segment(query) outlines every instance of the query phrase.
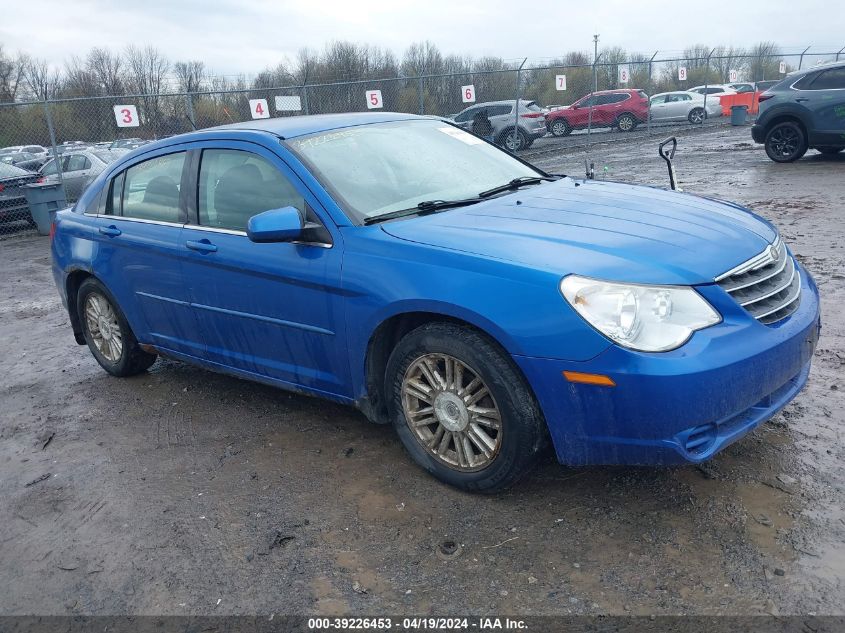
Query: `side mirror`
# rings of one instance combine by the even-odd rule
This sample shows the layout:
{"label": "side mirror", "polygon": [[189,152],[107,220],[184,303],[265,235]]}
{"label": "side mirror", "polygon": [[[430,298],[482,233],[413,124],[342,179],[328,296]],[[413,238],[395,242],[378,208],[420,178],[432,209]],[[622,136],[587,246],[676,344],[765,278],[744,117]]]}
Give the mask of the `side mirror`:
{"label": "side mirror", "polygon": [[297,240],[302,234],[304,223],[302,215],[298,209],[292,206],[269,210],[251,217],[248,221],[247,228],[247,236],[253,242],[280,242]]}

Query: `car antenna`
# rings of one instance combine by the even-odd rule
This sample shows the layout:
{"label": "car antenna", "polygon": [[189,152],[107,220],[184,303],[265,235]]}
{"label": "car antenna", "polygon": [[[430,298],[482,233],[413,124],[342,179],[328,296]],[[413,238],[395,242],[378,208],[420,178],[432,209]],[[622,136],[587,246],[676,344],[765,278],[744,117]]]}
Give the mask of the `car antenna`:
{"label": "car antenna", "polygon": [[[676,175],[672,160],[673,160],[677,146],[677,141],[676,137],[669,137],[659,144],[658,151],[661,158],[666,161],[669,173],[670,185],[671,189],[675,191],[683,191],[677,184]],[[665,149],[665,147],[671,144],[671,149]]]}

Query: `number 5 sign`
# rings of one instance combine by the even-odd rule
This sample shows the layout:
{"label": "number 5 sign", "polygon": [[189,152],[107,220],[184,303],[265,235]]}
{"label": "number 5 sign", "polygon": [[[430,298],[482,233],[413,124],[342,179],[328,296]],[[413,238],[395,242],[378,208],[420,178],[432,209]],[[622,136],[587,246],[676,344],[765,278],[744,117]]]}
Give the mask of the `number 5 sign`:
{"label": "number 5 sign", "polygon": [[270,114],[267,101],[266,99],[251,99],[249,101],[252,119],[259,119],[270,118]]}
{"label": "number 5 sign", "polygon": [[114,111],[117,127],[139,127],[139,119],[137,113],[136,105],[114,105]]}
{"label": "number 5 sign", "polygon": [[681,81],[686,81],[687,79],[687,71],[686,67],[679,67],[678,74],[678,79]]}
{"label": "number 5 sign", "polygon": [[467,85],[461,87],[461,91],[463,103],[471,103],[476,101],[474,85]]}
{"label": "number 5 sign", "polygon": [[370,90],[366,92],[366,100],[368,109],[382,108],[383,106],[382,94],[380,90]]}

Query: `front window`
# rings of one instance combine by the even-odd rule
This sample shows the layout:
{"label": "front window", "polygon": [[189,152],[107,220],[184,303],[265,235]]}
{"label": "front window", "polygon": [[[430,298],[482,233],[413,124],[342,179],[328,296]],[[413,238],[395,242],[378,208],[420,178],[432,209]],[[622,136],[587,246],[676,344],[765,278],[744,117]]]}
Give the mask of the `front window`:
{"label": "front window", "polygon": [[536,177],[542,174],[509,154],[447,123],[433,120],[416,120],[367,125],[329,131],[289,140],[289,147],[307,163],[353,219],[359,221],[392,212],[412,208],[424,201],[466,199],[520,177]]}

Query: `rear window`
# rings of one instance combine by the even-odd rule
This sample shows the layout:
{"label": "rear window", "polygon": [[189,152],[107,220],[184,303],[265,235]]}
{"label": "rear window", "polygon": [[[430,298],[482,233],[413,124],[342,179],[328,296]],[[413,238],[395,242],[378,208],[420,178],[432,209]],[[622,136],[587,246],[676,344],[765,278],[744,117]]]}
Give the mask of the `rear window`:
{"label": "rear window", "polygon": [[833,68],[821,72],[810,85],[810,90],[845,89],[845,67]]}
{"label": "rear window", "polygon": [[797,89],[808,89],[810,85],[815,79],[818,75],[818,73],[809,73],[803,77],[793,84],[793,87]]}
{"label": "rear window", "polygon": [[30,174],[27,171],[17,167],[3,163],[0,163],[0,178],[11,178]]}
{"label": "rear window", "polygon": [[648,99],[648,94],[641,90],[638,90],[637,93],[640,98],[644,99]]}
{"label": "rear window", "polygon": [[536,102],[532,101],[527,103],[524,107],[528,110],[534,112],[542,112],[543,108]]}

